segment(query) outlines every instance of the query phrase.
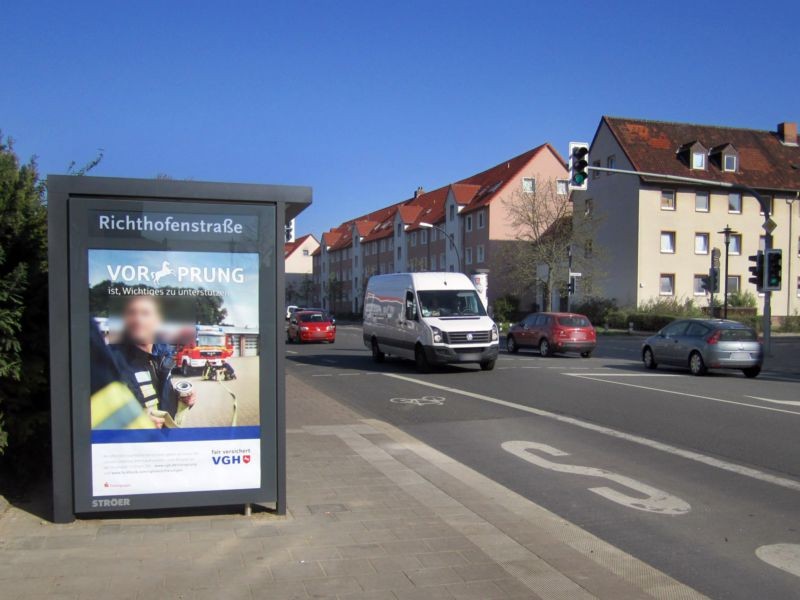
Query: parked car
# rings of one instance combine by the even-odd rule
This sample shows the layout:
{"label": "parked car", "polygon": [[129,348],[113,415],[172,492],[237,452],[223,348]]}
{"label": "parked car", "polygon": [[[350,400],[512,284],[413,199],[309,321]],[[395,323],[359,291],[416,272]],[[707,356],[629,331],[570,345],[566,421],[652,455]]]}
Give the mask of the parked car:
{"label": "parked car", "polygon": [[499,351],[499,334],[497,326],[489,316],[471,280],[463,273],[441,272],[425,273],[402,273],[372,276],[369,280],[364,303],[363,340],[366,346],[371,349],[374,362],[382,362],[386,354],[414,360],[419,371],[426,372],[433,364],[463,363],[478,363],[482,370],[493,370]]}
{"label": "parked car", "polygon": [[315,311],[304,310],[295,312],[292,316],[287,332],[287,341],[300,343],[317,341],[322,342],[334,343],[336,335],[336,328],[335,324],[327,314],[321,311]]}
{"label": "parked car", "polygon": [[596,331],[586,316],[580,314],[568,313],[547,312],[529,314],[521,321],[511,327],[507,336],[506,345],[508,352],[515,353],[521,348],[536,348],[544,358],[555,353],[576,352],[585,358],[589,358],[596,346]]}
{"label": "parked car", "polygon": [[642,347],[642,359],[646,368],[655,369],[658,364],[687,367],[693,375],[703,375],[710,369],[739,369],[750,379],[759,375],[763,361],[763,349],[755,331],[751,328],[736,321],[717,319],[686,319],[672,322],[656,334],[646,339]]}

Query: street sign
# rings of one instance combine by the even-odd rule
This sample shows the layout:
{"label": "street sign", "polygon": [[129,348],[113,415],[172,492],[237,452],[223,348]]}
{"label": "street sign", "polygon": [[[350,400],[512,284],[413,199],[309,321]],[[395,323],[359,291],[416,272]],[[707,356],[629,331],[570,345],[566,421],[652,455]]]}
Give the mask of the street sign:
{"label": "street sign", "polygon": [[568,275],[571,277],[582,277],[582,273],[578,272],[572,272]]}
{"label": "street sign", "polygon": [[772,234],[777,227],[777,224],[771,217],[764,222],[762,226],[765,231],[769,234]]}

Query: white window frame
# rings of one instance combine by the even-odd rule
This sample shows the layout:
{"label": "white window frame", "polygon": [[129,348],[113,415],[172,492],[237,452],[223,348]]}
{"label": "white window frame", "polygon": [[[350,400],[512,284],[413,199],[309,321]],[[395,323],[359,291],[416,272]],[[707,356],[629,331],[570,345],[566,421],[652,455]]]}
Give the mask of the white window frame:
{"label": "white window frame", "polygon": [[[677,207],[677,195],[675,190],[661,190],[660,203],[660,207],[662,211],[675,211]],[[666,207],[664,203],[665,195],[669,195],[670,193],[672,197],[671,208],[668,204]]]}
{"label": "white window frame", "polygon": [[420,239],[419,240],[420,245],[429,243],[427,239],[428,235],[428,234],[427,230],[420,230],[419,235]]}
{"label": "white window frame", "polygon": [[[602,172],[595,170],[591,170],[592,179],[596,179],[600,177],[601,173]],[[598,167],[602,166],[600,160],[596,160],[592,162],[592,166]]]}
{"label": "white window frame", "polygon": [[[692,170],[706,170],[706,159],[707,157],[705,152],[692,151],[691,161],[692,159],[691,166]],[[698,167],[697,162],[696,162],[699,157],[700,161],[700,165]]]}
{"label": "white window frame", "polygon": [[470,247],[466,247],[465,250],[465,264],[470,265],[472,264],[472,248]]}
{"label": "white window frame", "polygon": [[413,231],[410,236],[410,240],[412,248],[417,246],[417,231]]}
{"label": "white window frame", "polygon": [[[659,296],[675,296],[675,273],[660,273],[659,278]],[[661,283],[663,278],[667,278],[671,283],[671,291],[667,292],[662,291],[662,287]]]}
{"label": "white window frame", "polygon": [[522,177],[522,189],[523,193],[535,193],[536,189],[536,181],[535,177]]}
{"label": "white window frame", "polygon": [[730,236],[731,242],[735,239],[739,240],[738,241],[738,248],[734,249],[732,242],[729,246],[729,255],[736,256],[741,255],[742,251],[742,234],[733,234]]}
{"label": "white window frame", "polygon": [[472,232],[473,226],[472,214],[465,216],[465,231],[468,232]]}
{"label": "white window frame", "polygon": [[[742,214],[743,202],[743,197],[741,193],[737,192],[732,192],[728,194],[728,214]],[[738,197],[738,210],[731,210],[731,197]]]}
{"label": "white window frame", "polygon": [[[706,232],[695,232],[695,238],[694,253],[698,255],[709,255],[710,238],[710,234]],[[705,250],[698,250],[698,240],[705,239]]]}
{"label": "white window frame", "polygon": [[485,261],[485,248],[483,244],[481,244],[477,246],[476,251],[476,261],[478,264],[486,262]]}
{"label": "white window frame", "polygon": [[[711,197],[709,192],[704,191],[695,192],[695,212],[701,212],[706,213],[710,212],[710,203]],[[698,208],[698,198],[704,196],[705,196],[706,200],[705,204],[705,208]]]}
{"label": "white window frame", "polygon": [[[694,274],[693,279],[693,292],[694,296],[702,296],[706,295],[706,291],[702,287],[702,279],[708,275],[705,274]],[[698,281],[701,284],[698,287]]]}
{"label": "white window frame", "polygon": [[[736,172],[738,168],[738,157],[734,154],[725,154],[722,161],[723,171],[726,172]],[[728,159],[731,159],[733,162],[733,169],[728,168]]]}
{"label": "white window frame", "polygon": [[556,190],[557,195],[569,195],[569,186],[568,188],[569,181],[565,179],[558,179],[556,182],[557,185]]}
{"label": "white window frame", "polygon": [[[660,250],[661,254],[676,254],[676,231],[670,231],[664,230],[660,232]],[[664,250],[665,246],[664,242],[665,238],[671,240],[671,250]]]}
{"label": "white window frame", "polygon": [[485,226],[485,210],[483,209],[477,212],[477,228],[482,230]]}
{"label": "white window frame", "polygon": [[[741,275],[731,275],[729,274],[727,278],[728,279],[727,283],[728,295],[736,293],[741,292]],[[735,290],[733,285],[732,287],[730,281],[736,281]]]}

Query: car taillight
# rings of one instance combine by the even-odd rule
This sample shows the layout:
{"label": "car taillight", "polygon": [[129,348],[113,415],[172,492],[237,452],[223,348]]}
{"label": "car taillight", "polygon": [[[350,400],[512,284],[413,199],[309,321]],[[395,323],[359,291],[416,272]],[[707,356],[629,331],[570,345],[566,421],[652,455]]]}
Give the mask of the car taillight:
{"label": "car taillight", "polygon": [[567,330],[563,329],[556,329],[555,332],[556,336],[561,337],[567,337],[569,336],[569,332]]}
{"label": "car taillight", "polygon": [[717,344],[720,340],[721,336],[721,332],[722,331],[719,330],[715,331],[708,337],[706,341],[709,345],[713,345]]}

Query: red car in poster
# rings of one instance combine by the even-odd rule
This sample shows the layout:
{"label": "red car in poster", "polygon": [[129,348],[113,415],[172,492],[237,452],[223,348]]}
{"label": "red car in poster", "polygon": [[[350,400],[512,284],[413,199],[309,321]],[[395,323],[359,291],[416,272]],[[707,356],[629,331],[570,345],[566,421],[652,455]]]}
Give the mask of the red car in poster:
{"label": "red car in poster", "polygon": [[174,341],[176,349],[175,360],[176,367],[180,369],[182,375],[188,376],[206,366],[206,362],[218,367],[223,366],[223,361],[233,355],[233,347],[225,333],[218,327],[197,325],[193,327],[185,328],[179,332],[177,337]]}
{"label": "red car in poster", "polygon": [[309,342],[323,342],[334,343],[336,335],[336,327],[334,322],[330,316],[323,312],[319,311],[296,311],[292,317],[287,332],[287,341],[300,343]]}

